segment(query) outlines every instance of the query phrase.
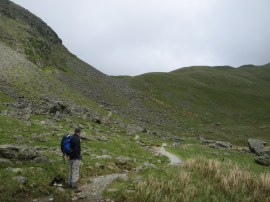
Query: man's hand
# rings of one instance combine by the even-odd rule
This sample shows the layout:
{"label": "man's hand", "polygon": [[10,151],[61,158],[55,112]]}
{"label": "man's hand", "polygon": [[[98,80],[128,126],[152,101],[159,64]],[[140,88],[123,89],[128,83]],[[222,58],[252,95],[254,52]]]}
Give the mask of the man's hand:
{"label": "man's hand", "polygon": [[70,156],[68,155],[66,155],[67,160],[70,160]]}

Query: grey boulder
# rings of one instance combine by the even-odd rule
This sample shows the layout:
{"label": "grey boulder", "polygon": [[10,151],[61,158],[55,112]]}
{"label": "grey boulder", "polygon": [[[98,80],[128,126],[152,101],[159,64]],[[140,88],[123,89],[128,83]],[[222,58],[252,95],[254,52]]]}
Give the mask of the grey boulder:
{"label": "grey boulder", "polygon": [[256,162],[261,165],[270,166],[270,155],[264,154],[266,155],[257,156],[255,159]]}
{"label": "grey boulder", "polygon": [[266,143],[267,142],[257,139],[248,139],[248,144],[251,151],[251,152],[255,153],[255,154],[260,156],[261,155],[267,154],[270,155],[270,151],[269,149],[265,147]]}
{"label": "grey boulder", "polygon": [[7,158],[5,159],[23,160],[29,160],[37,158],[39,156],[39,152],[37,152],[37,150],[33,148],[29,148],[24,146],[14,145],[10,145],[6,144],[4,145],[0,145],[0,157]]}

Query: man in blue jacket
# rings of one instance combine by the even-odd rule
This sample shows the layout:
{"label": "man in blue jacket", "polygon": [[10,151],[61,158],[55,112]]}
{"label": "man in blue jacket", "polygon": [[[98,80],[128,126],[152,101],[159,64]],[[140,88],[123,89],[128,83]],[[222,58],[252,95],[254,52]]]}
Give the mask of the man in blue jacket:
{"label": "man in blue jacket", "polygon": [[75,191],[80,191],[77,186],[76,184],[79,178],[79,169],[81,157],[81,153],[80,138],[80,132],[81,132],[80,128],[76,128],[75,131],[75,132],[71,140],[71,153],[69,156],[69,162],[70,166],[69,175],[69,183],[71,188],[75,189]]}

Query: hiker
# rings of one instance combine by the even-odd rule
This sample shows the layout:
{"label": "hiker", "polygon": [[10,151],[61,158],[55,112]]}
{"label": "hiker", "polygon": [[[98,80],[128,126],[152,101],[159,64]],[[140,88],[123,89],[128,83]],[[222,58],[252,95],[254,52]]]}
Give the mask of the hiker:
{"label": "hiker", "polygon": [[79,178],[79,169],[81,157],[81,153],[80,138],[80,134],[81,130],[80,128],[76,128],[75,131],[74,135],[73,135],[70,143],[71,147],[71,152],[68,156],[70,166],[69,173],[69,183],[70,187],[76,190],[78,189],[77,185],[76,184]]}

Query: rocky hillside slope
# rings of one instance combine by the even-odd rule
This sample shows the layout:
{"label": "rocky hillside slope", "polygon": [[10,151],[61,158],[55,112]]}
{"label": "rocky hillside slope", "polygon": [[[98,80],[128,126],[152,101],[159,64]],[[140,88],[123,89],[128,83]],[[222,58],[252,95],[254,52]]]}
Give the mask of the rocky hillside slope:
{"label": "rocky hillside slope", "polygon": [[[118,179],[103,192],[103,201],[160,201],[206,201],[211,198],[216,201],[238,201],[242,199],[249,201],[260,201],[269,199],[269,167],[270,117],[270,65],[259,66],[244,66],[237,69],[229,67],[189,67],[166,73],[150,73],[134,77],[110,77],[82,61],[66,49],[57,35],[46,23],[23,8],[7,0],[0,0],[0,177],[0,201],[64,201],[100,199],[102,190],[120,173],[124,173],[124,179]],[[72,133],[75,127],[82,127],[82,147],[83,163],[81,164],[79,185],[83,187],[83,193],[77,194],[65,186],[68,174],[68,164],[64,164],[59,145],[63,134]],[[185,162],[183,167],[169,167],[169,159],[163,156],[167,151],[179,156]],[[153,149],[166,144],[166,151]]]}
{"label": "rocky hillside slope", "polygon": [[[145,107],[139,103],[139,97],[133,89],[129,87],[127,82],[109,77],[88,64],[82,61],[72,54],[65,48],[55,32],[43,21],[23,8],[15,4],[8,0],[0,0],[0,22],[1,64],[0,64],[2,80],[2,92],[16,99],[20,98],[20,102],[34,103],[38,108],[44,108],[44,102],[47,105],[56,105],[48,103],[62,102],[69,111],[77,111],[71,109],[75,107],[80,108],[84,107],[86,111],[90,110],[92,114],[99,113],[108,113],[105,111],[112,111],[130,122],[135,122],[137,114],[143,114]],[[4,90],[4,88],[9,88],[9,90]],[[50,111],[50,106],[46,111]],[[8,93],[12,91],[12,95]]]}
{"label": "rocky hillside slope", "polygon": [[230,141],[239,144],[245,144],[248,138],[260,137],[268,142],[270,130],[269,121],[270,97],[269,93],[270,81],[269,65],[259,66],[244,66],[236,69],[231,67],[196,67],[184,68],[168,73],[150,73],[134,77],[111,77],[102,73],[90,65],[82,61],[66,49],[57,35],[46,23],[23,8],[7,0],[0,0],[0,39],[1,59],[0,63],[1,77],[1,93],[16,100],[16,107],[32,114],[78,114],[93,117],[106,117],[109,112],[113,114],[112,122],[116,125],[123,127],[128,131],[142,131],[164,137],[175,136],[193,136],[204,135],[209,138]]}

